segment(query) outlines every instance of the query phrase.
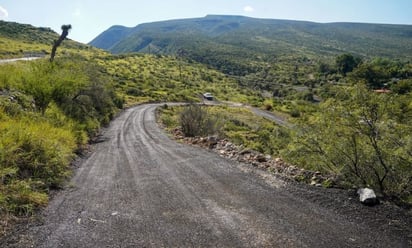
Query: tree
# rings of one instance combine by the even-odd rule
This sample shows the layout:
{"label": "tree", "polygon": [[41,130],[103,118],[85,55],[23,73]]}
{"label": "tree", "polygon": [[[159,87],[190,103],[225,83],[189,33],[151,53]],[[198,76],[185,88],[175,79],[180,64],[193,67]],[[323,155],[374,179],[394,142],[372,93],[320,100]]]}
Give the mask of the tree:
{"label": "tree", "polygon": [[361,63],[361,59],[359,57],[355,57],[351,54],[341,54],[343,55],[339,55],[336,59],[336,64],[338,72],[345,76],[347,73],[351,72]]}
{"label": "tree", "polygon": [[409,117],[412,110],[412,103],[410,98],[387,94],[376,94],[363,85],[358,84],[351,88],[341,89],[337,96],[328,100],[321,104],[321,110],[311,120],[309,124],[303,125],[299,135],[293,145],[292,155],[297,163],[303,163],[312,168],[338,174],[344,177],[346,181],[358,186],[369,186],[387,196],[393,196],[405,199],[412,194],[412,125]]}
{"label": "tree", "polygon": [[398,94],[406,94],[410,92],[412,92],[412,79],[403,79],[405,80],[401,80],[392,85],[391,88],[392,91]]}
{"label": "tree", "polygon": [[69,30],[73,27],[70,24],[68,25],[63,25],[61,26],[62,32],[58,40],[55,40],[53,45],[50,60],[50,62],[53,62],[58,46],[60,46],[63,41],[68,36]]}
{"label": "tree", "polygon": [[221,126],[216,118],[212,118],[210,114],[201,106],[197,104],[190,104],[185,106],[180,115],[180,123],[183,132],[186,137],[191,137],[216,134]]}

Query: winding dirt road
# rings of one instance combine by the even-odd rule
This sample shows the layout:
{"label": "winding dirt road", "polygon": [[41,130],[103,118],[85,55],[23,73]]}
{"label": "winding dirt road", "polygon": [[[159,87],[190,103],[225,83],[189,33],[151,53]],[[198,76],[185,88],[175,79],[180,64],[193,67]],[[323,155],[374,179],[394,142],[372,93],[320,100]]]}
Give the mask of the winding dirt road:
{"label": "winding dirt road", "polygon": [[387,206],[368,208],[362,206],[351,196],[338,190],[327,190],[288,182],[245,165],[226,160],[211,152],[172,141],[156,124],[154,112],[157,105],[140,105],[127,110],[118,117],[103,134],[104,142],[94,145],[94,152],[80,165],[68,188],[55,196],[39,221],[3,240],[4,247],[409,247],[411,238],[409,231],[404,229],[410,222],[397,215],[387,217]]}

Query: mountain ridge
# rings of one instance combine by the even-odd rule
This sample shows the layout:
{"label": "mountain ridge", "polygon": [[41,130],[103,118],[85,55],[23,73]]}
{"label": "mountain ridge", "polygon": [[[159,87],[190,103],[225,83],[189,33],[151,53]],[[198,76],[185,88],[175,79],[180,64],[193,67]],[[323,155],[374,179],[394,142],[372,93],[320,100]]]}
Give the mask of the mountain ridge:
{"label": "mountain ridge", "polygon": [[259,71],[264,71],[266,67],[280,60],[289,60],[288,64],[298,63],[302,65],[301,61],[333,61],[339,54],[348,53],[366,59],[381,57],[408,61],[412,52],[412,25],[353,23],[348,22],[330,23],[273,19],[261,19],[241,16],[207,15],[206,17],[196,18],[180,19],[140,24],[132,28],[118,26],[113,26],[98,36],[89,44],[109,51],[116,54],[136,52],[143,53],[172,55],[205,64],[221,71],[226,74],[242,76]]}
{"label": "mountain ridge", "polygon": [[[370,52],[362,54],[360,47],[365,47],[364,42],[358,45],[356,49],[347,48],[339,44],[333,44],[334,42],[343,43],[349,43],[347,36],[357,42],[367,39],[378,42],[385,43],[383,47],[389,47],[394,46],[397,50],[398,48],[393,40],[406,39],[412,43],[412,25],[382,24],[378,24],[347,22],[317,23],[318,22],[272,19],[264,19],[241,16],[209,15],[201,18],[196,18],[180,19],[147,23],[140,24],[134,27],[127,27],[116,25],[111,27],[95,38],[89,44],[115,53],[130,52],[140,52],[148,45],[154,41],[169,39],[175,34],[187,36],[202,36],[207,38],[226,37],[232,34],[241,37],[243,31],[248,31],[250,36],[262,36],[268,38],[273,41],[286,40],[287,42],[292,41],[291,44],[298,45],[303,42],[308,44],[318,41],[325,43],[320,50],[331,50],[326,47],[343,48],[341,52],[349,52],[358,53],[366,57],[380,56],[384,55],[388,56],[391,53],[379,52],[376,53]],[[136,45],[142,37],[151,37],[153,41],[145,46],[140,45]],[[412,45],[406,46],[408,51],[412,51]],[[125,43],[134,43],[126,47]],[[168,38],[165,34],[169,34]]]}

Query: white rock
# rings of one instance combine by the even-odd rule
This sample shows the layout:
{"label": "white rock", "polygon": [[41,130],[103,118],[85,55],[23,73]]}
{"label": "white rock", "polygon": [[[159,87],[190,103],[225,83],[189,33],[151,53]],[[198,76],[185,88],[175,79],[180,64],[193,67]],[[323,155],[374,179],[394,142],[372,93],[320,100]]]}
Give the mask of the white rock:
{"label": "white rock", "polygon": [[361,203],[367,205],[376,205],[378,202],[378,200],[375,193],[372,189],[368,188],[361,188],[356,192],[359,194],[359,198]]}

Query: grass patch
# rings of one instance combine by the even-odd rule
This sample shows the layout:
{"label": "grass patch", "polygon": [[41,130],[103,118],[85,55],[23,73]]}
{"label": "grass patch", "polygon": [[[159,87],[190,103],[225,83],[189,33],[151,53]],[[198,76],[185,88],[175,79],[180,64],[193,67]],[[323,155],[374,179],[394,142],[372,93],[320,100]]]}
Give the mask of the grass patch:
{"label": "grass patch", "polygon": [[34,210],[47,204],[47,193],[50,188],[56,188],[61,186],[64,180],[69,174],[69,165],[76,147],[76,138],[72,131],[68,126],[56,127],[43,118],[35,115],[27,116],[21,116],[18,118],[7,118],[3,110],[0,108],[1,117],[0,128],[0,210],[3,213],[9,213],[26,216],[32,214]]}

